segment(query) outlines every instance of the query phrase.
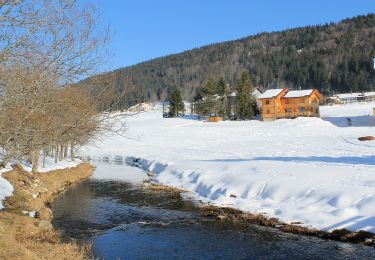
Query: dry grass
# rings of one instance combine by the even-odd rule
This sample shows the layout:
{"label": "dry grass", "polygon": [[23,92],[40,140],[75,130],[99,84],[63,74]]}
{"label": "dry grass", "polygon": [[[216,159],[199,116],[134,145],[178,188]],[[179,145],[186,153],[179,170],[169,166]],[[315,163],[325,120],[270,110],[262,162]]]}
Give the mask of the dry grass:
{"label": "dry grass", "polygon": [[[52,213],[48,207],[58,193],[62,191],[68,186],[73,183],[88,177],[92,174],[93,167],[87,164],[83,164],[75,168],[54,171],[49,173],[31,175],[27,172],[17,167],[12,171],[2,175],[12,183],[15,189],[12,197],[7,198],[4,203],[5,207],[4,211],[0,212],[0,259],[82,259],[86,258],[90,255],[91,245],[80,245],[74,242],[64,243],[61,239],[61,234],[52,229],[46,229],[38,226],[42,220],[48,223],[52,217]],[[34,210],[40,213],[36,219],[22,214],[22,210]]]}
{"label": "dry grass", "polygon": [[326,232],[315,229],[305,227],[298,225],[304,223],[294,223],[288,224],[280,222],[277,218],[269,218],[261,214],[254,214],[248,213],[229,207],[218,207],[211,205],[203,205],[201,208],[201,214],[205,217],[212,217],[222,221],[229,221],[237,223],[250,223],[277,228],[284,232],[302,235],[313,236],[319,237],[323,239],[327,239],[345,242],[356,243],[356,244],[361,243],[367,245],[372,246],[375,244],[371,241],[375,241],[375,234],[365,231],[353,232],[343,229]]}
{"label": "dry grass", "polygon": [[176,194],[179,194],[184,191],[177,188],[171,186],[163,185],[158,184],[150,183],[145,182],[144,185],[146,188],[152,191],[159,192],[164,192]]}
{"label": "dry grass", "polygon": [[74,242],[64,243],[61,242],[61,235],[59,232],[52,230],[45,230],[39,232],[30,234],[27,232],[23,232],[19,233],[16,239],[25,245],[27,249],[35,253],[43,259],[84,259],[92,256],[91,253],[92,245],[87,243],[82,245],[80,245]]}

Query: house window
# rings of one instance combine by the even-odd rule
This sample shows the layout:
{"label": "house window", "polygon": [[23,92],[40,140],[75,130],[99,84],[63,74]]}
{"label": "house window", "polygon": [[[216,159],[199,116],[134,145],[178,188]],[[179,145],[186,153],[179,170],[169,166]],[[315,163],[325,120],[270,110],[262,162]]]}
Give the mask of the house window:
{"label": "house window", "polygon": [[292,112],[292,109],[290,108],[286,109],[285,108],[285,112],[290,113]]}
{"label": "house window", "polygon": [[270,101],[269,103],[269,100],[266,100],[266,105],[269,105]]}
{"label": "house window", "polygon": [[270,114],[270,110],[268,109],[266,110],[267,114]]}
{"label": "house window", "polygon": [[298,107],[298,112],[305,112],[305,108],[303,107]]}

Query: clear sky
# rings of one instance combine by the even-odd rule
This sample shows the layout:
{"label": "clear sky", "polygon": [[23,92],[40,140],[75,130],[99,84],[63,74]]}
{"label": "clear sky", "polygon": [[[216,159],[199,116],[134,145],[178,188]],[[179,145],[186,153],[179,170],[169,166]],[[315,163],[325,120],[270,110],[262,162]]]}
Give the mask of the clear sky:
{"label": "clear sky", "polygon": [[114,32],[113,38],[110,46],[114,54],[109,64],[102,70],[109,70],[131,65],[154,58],[171,54],[213,43],[241,38],[263,32],[277,31],[289,28],[333,22],[357,15],[375,13],[375,0],[92,0],[98,7],[101,14],[102,23],[108,23]]}

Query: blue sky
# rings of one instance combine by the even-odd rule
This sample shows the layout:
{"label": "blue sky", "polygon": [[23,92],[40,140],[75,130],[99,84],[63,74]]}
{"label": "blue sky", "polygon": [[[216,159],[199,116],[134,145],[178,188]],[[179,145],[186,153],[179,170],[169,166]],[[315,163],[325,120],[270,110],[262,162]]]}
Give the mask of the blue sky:
{"label": "blue sky", "polygon": [[131,65],[154,58],[171,54],[213,43],[241,38],[263,32],[277,31],[289,28],[333,22],[353,16],[375,12],[375,0],[237,0],[93,0],[97,5],[101,14],[101,21],[110,25],[114,33],[110,47],[114,54],[109,63],[102,70],[109,70]]}

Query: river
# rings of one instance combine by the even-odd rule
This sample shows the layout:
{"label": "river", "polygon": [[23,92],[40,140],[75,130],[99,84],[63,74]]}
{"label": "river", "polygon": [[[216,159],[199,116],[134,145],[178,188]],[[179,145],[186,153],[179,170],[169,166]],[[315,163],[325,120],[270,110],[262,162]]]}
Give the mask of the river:
{"label": "river", "polygon": [[296,259],[373,259],[375,255],[375,249],[365,246],[324,240],[316,238],[284,233],[276,229],[249,224],[237,224],[225,223],[201,217],[196,202],[187,196],[169,193],[155,192],[145,189],[142,184],[142,180],[145,176],[140,174],[140,170],[123,165],[115,165],[99,164],[92,178],[72,186],[65,192],[59,196],[53,204],[53,224],[55,228],[62,231],[65,239],[75,239],[91,242],[94,256],[101,259],[168,259],[172,258],[185,259]]}

